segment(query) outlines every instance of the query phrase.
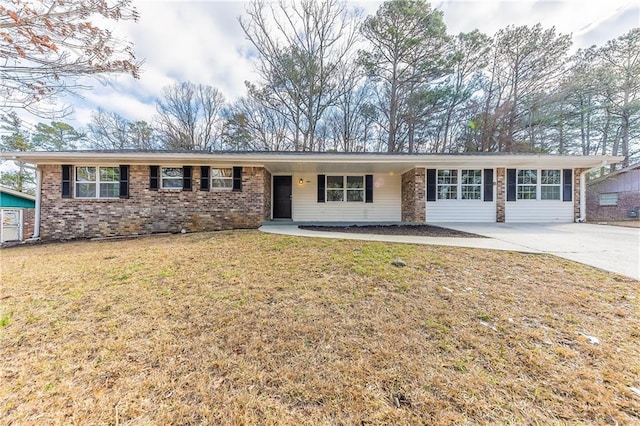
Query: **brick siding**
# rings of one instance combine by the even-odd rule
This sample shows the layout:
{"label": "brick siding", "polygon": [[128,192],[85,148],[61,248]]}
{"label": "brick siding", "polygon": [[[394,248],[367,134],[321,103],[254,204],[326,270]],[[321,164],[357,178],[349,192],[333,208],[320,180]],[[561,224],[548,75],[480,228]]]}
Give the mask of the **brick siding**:
{"label": "brick siding", "polygon": [[406,172],[402,176],[401,184],[402,190],[402,207],[401,220],[404,222],[426,222],[426,170],[423,168],[415,168]]}
{"label": "brick siding", "polygon": [[638,220],[640,218],[629,218],[629,211],[640,207],[640,191],[633,190],[629,191],[621,191],[617,192],[618,196],[618,206],[600,206],[600,194],[613,192],[597,184],[587,186],[587,220],[591,222],[604,221]]}
{"label": "brick siding", "polygon": [[497,168],[496,171],[496,222],[503,223],[505,222],[505,213],[506,191],[506,168]]}
{"label": "brick siding", "polygon": [[149,191],[149,165],[130,165],[129,199],[78,199],[61,197],[61,165],[39,166],[43,172],[41,208],[41,239],[50,240],[135,235],[169,232],[179,232],[183,229],[189,232],[223,230],[242,228],[256,228],[270,216],[270,173],[261,167],[243,167],[241,192],[222,190],[200,191],[200,167],[192,167],[193,191],[171,190]]}

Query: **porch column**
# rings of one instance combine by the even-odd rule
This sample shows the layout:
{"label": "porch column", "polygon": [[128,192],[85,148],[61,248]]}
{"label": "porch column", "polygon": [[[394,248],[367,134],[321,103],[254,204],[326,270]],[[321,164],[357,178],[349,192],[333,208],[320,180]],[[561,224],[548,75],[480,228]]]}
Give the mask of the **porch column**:
{"label": "porch column", "polygon": [[497,168],[496,171],[496,222],[503,223],[505,222],[505,201],[506,197],[505,186],[506,188],[505,182],[506,168]]}
{"label": "porch column", "polygon": [[401,220],[404,222],[417,222],[422,223],[426,222],[426,172],[424,168],[415,168],[403,173],[401,181],[401,197],[402,207]]}

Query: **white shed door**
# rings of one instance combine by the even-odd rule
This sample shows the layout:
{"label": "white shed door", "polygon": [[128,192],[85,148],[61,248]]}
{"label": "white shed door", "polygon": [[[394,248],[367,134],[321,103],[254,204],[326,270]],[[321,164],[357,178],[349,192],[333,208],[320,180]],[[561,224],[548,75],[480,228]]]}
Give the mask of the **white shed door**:
{"label": "white shed door", "polygon": [[1,210],[1,242],[10,241],[14,241],[21,240],[22,229],[21,210]]}

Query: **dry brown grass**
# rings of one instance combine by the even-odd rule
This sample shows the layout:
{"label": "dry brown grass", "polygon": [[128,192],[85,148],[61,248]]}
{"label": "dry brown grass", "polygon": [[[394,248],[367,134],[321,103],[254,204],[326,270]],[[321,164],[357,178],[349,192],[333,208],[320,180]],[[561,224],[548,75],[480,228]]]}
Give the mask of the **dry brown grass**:
{"label": "dry brown grass", "polygon": [[[468,249],[299,238],[242,231],[142,238],[128,241],[82,242],[7,249],[0,252],[2,269],[0,328],[1,337],[0,424],[433,424],[610,423],[631,424],[640,422],[640,400],[628,387],[640,387],[640,312],[636,281],[549,256]],[[599,337],[601,345],[590,344],[580,332]],[[401,257],[408,265],[398,269],[389,262]]]}

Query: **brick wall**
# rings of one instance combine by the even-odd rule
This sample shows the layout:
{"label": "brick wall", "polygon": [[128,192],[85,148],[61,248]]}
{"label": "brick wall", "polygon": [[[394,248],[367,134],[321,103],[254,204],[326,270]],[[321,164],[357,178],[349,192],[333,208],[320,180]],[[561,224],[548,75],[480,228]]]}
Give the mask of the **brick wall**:
{"label": "brick wall", "polygon": [[28,239],[32,237],[34,232],[35,216],[35,209],[31,208],[27,209],[23,209],[23,239]]}
{"label": "brick wall", "polygon": [[[628,188],[620,188],[613,187],[604,181],[587,186],[587,220],[591,222],[605,221],[635,220],[639,218],[629,218],[629,211],[634,209],[640,206],[640,191],[636,190],[632,187]],[[614,192],[618,194],[618,204],[615,206],[600,206],[600,194],[605,193],[611,193]]]}
{"label": "brick wall", "polygon": [[580,209],[580,174],[589,169],[585,169],[575,168],[573,174],[573,199],[574,221],[580,218],[581,214]]}
{"label": "brick wall", "polygon": [[61,165],[41,166],[43,174],[41,209],[41,236],[42,240],[103,237],[110,236],[147,234],[165,232],[180,232],[183,228],[189,232],[220,230],[240,228],[256,228],[270,215],[270,174],[263,167],[244,167],[242,177],[242,192],[199,190],[200,167],[193,167],[193,191],[171,190],[149,191],[149,165],[130,165],[129,199],[78,199],[61,197]]}
{"label": "brick wall", "polygon": [[401,220],[404,222],[426,222],[426,172],[424,168],[415,168],[406,172],[402,176],[401,184],[402,188],[402,207]]}
{"label": "brick wall", "polygon": [[506,191],[506,168],[497,168],[496,171],[496,222],[503,223],[505,222],[505,213]]}

